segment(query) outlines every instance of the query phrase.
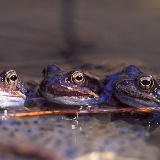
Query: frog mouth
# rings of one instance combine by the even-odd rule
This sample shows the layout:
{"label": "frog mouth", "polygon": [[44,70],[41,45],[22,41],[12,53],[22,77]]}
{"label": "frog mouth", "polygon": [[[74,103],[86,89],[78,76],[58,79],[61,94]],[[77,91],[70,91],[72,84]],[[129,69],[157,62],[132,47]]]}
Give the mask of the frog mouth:
{"label": "frog mouth", "polygon": [[18,91],[13,91],[15,92],[9,91],[0,90],[0,108],[13,107],[22,107],[24,105],[26,97],[25,95]]}
{"label": "frog mouth", "polygon": [[26,98],[26,96],[22,93],[19,91],[12,91],[0,90],[0,100],[2,96],[5,97],[11,97],[9,98],[13,97],[22,98]]}
{"label": "frog mouth", "polygon": [[53,103],[60,104],[72,105],[76,105],[77,106],[84,105],[84,106],[92,104],[92,105],[97,104],[99,103],[99,99],[92,98],[87,96],[79,96],[75,95],[73,96],[69,95],[71,96],[59,95],[55,95],[47,93],[41,92],[42,96],[43,96],[49,101]]}
{"label": "frog mouth", "polygon": [[151,94],[143,93],[138,91],[133,93],[129,92],[132,90],[121,89],[123,88],[120,89],[120,87],[118,91],[117,89],[114,93],[117,99],[122,102],[130,106],[137,107],[159,107],[160,105],[160,100],[155,97]]}
{"label": "frog mouth", "polygon": [[87,89],[83,89],[73,88],[70,89],[69,87],[62,87],[64,88],[59,87],[49,88],[51,87],[46,87],[45,90],[40,89],[39,92],[40,90],[40,94],[42,91],[44,95],[47,94],[49,94],[53,96],[54,97],[78,97],[76,98],[84,97],[85,99],[89,98],[93,98],[98,99],[99,97],[100,96],[96,93]]}

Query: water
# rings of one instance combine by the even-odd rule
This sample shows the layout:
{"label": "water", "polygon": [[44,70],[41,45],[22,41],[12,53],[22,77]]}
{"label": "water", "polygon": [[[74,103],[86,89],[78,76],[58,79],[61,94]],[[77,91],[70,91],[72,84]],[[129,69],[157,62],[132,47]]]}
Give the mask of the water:
{"label": "water", "polygon": [[[146,140],[149,138],[150,134],[145,131],[143,127],[135,126],[134,127],[123,121],[119,121],[111,122],[107,120],[107,115],[101,121],[98,117],[86,116],[81,116],[77,119],[71,120],[64,116],[50,116],[38,118],[24,119],[9,119],[11,120],[1,122],[0,131],[1,129],[0,136],[4,138],[1,142],[2,144],[8,142],[16,147],[17,145],[26,143],[34,146],[36,151],[36,147],[41,148],[45,147],[45,149],[54,151],[66,159],[75,159],[76,157],[80,157],[93,152],[108,153],[112,153],[116,160],[118,157],[125,158],[132,158],[137,160],[141,159],[145,159],[149,160],[158,158],[158,150],[155,146],[147,145]],[[4,157],[14,153],[12,153],[9,147],[7,148]],[[22,156],[17,150],[19,157]],[[25,158],[29,158],[28,154]],[[37,156],[39,153],[37,149]]]}
{"label": "water", "polygon": [[[99,76],[104,76],[119,71],[124,67],[131,64],[138,66],[142,70],[151,73],[159,75],[159,56],[160,49],[159,45],[160,37],[159,27],[160,7],[160,2],[156,0],[151,1],[135,0],[134,1],[120,0],[113,1],[103,0],[98,1],[94,0],[71,0],[67,1],[49,0],[44,1],[40,0],[30,1],[21,0],[9,1],[0,0],[0,69],[11,68],[16,70],[26,82],[30,81],[39,83],[42,78],[42,70],[46,65],[54,63],[63,68],[67,69],[80,67]],[[1,121],[0,130],[0,135],[4,138],[0,140],[0,149],[1,159],[29,159],[34,155],[32,159],[70,159],[80,160],[97,158],[102,159],[129,159],[139,160],[146,159],[159,159],[159,139],[160,132],[159,121],[159,114],[113,114],[87,115],[74,119],[64,116],[46,116],[30,118],[10,119],[6,121]],[[18,147],[23,145],[22,150]],[[56,158],[54,156],[60,156]]]}

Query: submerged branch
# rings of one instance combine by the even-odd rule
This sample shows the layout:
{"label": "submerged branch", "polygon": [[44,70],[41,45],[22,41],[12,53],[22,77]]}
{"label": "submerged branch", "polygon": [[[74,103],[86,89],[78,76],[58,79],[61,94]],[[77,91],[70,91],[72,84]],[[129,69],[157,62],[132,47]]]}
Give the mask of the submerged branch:
{"label": "submerged branch", "polygon": [[9,117],[25,117],[36,116],[49,115],[66,114],[87,114],[94,113],[92,114],[101,113],[120,113],[125,112],[125,113],[129,112],[134,113],[148,113],[154,111],[160,111],[160,108],[151,108],[146,107],[142,108],[98,108],[82,109],[83,110],[77,109],[60,109],[45,111],[38,111],[24,112],[20,113],[8,114]]}

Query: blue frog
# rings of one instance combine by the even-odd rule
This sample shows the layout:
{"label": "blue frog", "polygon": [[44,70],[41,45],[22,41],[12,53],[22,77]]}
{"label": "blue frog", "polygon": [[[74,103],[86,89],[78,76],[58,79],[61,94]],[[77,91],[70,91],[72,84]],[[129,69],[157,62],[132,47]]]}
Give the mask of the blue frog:
{"label": "blue frog", "polygon": [[112,95],[116,97],[119,101],[130,106],[135,107],[160,107],[160,79],[149,74],[141,72],[138,68],[132,65],[123,69],[120,75],[117,76],[113,81],[111,85],[107,84],[106,83],[106,87],[107,89],[110,85],[112,90]]}
{"label": "blue frog", "polygon": [[81,69],[73,69],[68,71],[68,70],[61,69],[55,65],[48,65],[43,71],[44,78],[41,82],[39,86],[39,92],[46,100],[50,102],[59,104],[85,106],[94,105],[102,103],[106,101],[106,93],[105,93],[103,88],[105,87],[102,83],[98,76],[85,72]]}

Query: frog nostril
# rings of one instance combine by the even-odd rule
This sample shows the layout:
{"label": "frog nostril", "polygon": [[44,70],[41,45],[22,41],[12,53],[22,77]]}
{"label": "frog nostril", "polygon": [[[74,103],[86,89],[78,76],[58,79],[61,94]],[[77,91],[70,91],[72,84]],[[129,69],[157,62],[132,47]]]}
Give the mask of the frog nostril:
{"label": "frog nostril", "polygon": [[128,84],[129,82],[127,80],[123,80],[122,83],[124,85]]}

